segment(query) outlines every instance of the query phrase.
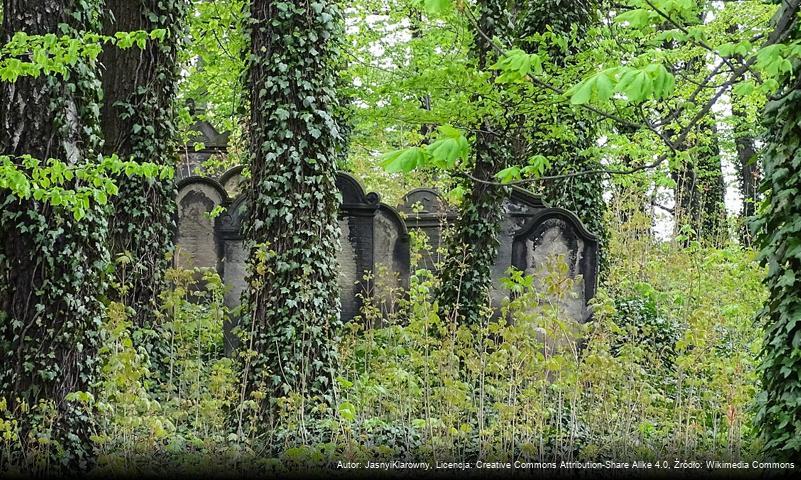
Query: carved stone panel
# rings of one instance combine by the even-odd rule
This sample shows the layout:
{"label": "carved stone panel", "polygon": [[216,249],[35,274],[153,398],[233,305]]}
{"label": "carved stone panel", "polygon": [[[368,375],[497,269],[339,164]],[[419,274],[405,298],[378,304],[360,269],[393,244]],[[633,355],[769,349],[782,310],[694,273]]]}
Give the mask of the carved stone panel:
{"label": "carved stone panel", "polygon": [[551,278],[558,279],[562,272],[574,281],[570,289],[558,300],[560,308],[568,317],[580,322],[585,322],[591,314],[587,307],[587,303],[595,294],[598,259],[597,255],[598,243],[597,238],[586,230],[575,215],[563,209],[548,208],[542,210],[529,220],[515,236],[512,261],[514,266],[535,278],[535,285],[544,291]]}
{"label": "carved stone panel", "polygon": [[374,220],[374,256],[375,262],[374,279],[374,296],[375,302],[385,315],[395,310],[395,301],[408,289],[410,270],[410,250],[408,230],[404,222],[397,211],[391,207],[381,203]]}
{"label": "carved stone panel", "polygon": [[213,220],[210,215],[214,208],[225,203],[227,199],[225,192],[219,184],[213,180],[197,177],[190,177],[179,183],[176,201],[177,205],[177,222],[178,230],[176,240],[177,245],[175,262],[178,267],[188,269],[199,267],[212,268],[217,268],[219,254],[218,250],[219,246],[216,240]]}

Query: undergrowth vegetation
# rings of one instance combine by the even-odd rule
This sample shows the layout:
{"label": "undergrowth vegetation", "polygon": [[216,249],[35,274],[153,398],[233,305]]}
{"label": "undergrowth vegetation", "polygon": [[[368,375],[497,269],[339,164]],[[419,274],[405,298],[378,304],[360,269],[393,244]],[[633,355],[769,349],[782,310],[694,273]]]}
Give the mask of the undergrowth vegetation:
{"label": "undergrowth vegetation", "polygon": [[[753,320],[765,297],[754,252],[732,245],[714,249],[686,239],[663,244],[636,235],[635,220],[621,224],[611,240],[609,273],[592,306],[594,316],[584,325],[568,320],[560,299],[574,291],[563,259],[554,258],[547,275],[536,278],[512,271],[503,285],[511,294],[496,317],[488,311],[480,325],[459,325],[439,317],[431,298],[438,280],[428,269],[414,272],[408,294],[368,296],[360,317],[346,325],[338,337],[340,368],[333,393],[334,403],[291,393],[277,401],[279,414],[267,434],[259,422],[264,391],[245,394],[240,386],[240,356],[226,357],[223,347],[224,287],[216,272],[171,270],[168,276],[170,288],[162,294],[159,323],[150,330],[133,329],[126,306],[112,303],[107,309],[102,331],[102,380],[92,392],[73,393],[73,400],[98,419],[94,440],[97,456],[94,473],[159,473],[166,467],[182,472],[266,472],[380,459],[517,459],[530,461],[682,458],[751,459],[761,448],[753,425],[761,329]],[[47,473],[57,472],[60,445],[48,436],[54,409],[45,402],[9,411],[0,400],[0,470]],[[143,346],[150,335],[161,335],[164,351],[148,352]],[[17,425],[24,418],[38,426],[27,438],[19,438]]]}

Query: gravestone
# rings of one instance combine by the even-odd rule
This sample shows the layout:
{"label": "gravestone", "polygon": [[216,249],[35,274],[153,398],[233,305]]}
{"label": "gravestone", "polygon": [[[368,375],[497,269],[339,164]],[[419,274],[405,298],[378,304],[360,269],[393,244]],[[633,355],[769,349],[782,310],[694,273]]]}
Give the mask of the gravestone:
{"label": "gravestone", "polygon": [[243,177],[242,173],[245,167],[241,166],[238,166],[228,170],[219,177],[219,182],[228,194],[230,198],[235,198],[242,194],[248,186],[247,179]]}
{"label": "gravestone", "polygon": [[408,230],[423,232],[427,238],[428,248],[420,252],[422,256],[422,263],[425,268],[432,269],[441,260],[440,249],[442,238],[442,231],[456,220],[458,214],[448,207],[444,199],[435,189],[423,188],[418,188],[406,194],[403,198],[403,203],[398,209],[403,215]]}
{"label": "gravestone", "polygon": [[338,173],[336,185],[341,195],[341,204],[338,218],[340,227],[340,246],[338,258],[341,311],[342,318],[351,319],[358,314],[363,302],[362,297],[372,291],[372,279],[365,275],[375,270],[374,259],[374,220],[380,205],[380,197],[375,193],[366,193],[356,178],[344,173]]}
{"label": "gravestone", "polygon": [[242,230],[242,222],[245,218],[247,196],[241,195],[228,205],[224,213],[217,218],[216,230],[221,254],[218,260],[218,271],[226,287],[224,298],[225,305],[232,312],[231,317],[224,322],[225,344],[226,352],[231,352],[239,345],[239,339],[231,333],[237,322],[233,319],[239,318],[238,311],[242,294],[247,286],[247,262],[248,252],[243,239]]}
{"label": "gravestone", "polygon": [[566,264],[568,277],[575,280],[570,291],[558,300],[560,310],[568,314],[570,318],[580,322],[586,321],[591,313],[587,307],[587,301],[594,297],[596,286],[598,242],[597,238],[589,232],[572,212],[556,208],[546,208],[539,211],[515,234],[512,253],[512,266],[534,277],[536,287],[544,290],[549,275],[555,275],[553,262],[557,260]]}
{"label": "gravestone", "polygon": [[198,268],[212,268],[216,269],[219,255],[215,229],[215,222],[210,215],[215,207],[225,205],[229,199],[226,192],[218,182],[212,179],[197,177],[189,177],[179,182],[177,186],[177,196],[176,200],[178,211],[176,244],[178,246],[175,259],[176,266],[187,269]]}
{"label": "gravestone", "polygon": [[410,273],[410,240],[408,228],[401,215],[397,210],[381,202],[374,218],[374,290],[373,295],[376,305],[385,316],[395,310],[394,302],[408,289]]}

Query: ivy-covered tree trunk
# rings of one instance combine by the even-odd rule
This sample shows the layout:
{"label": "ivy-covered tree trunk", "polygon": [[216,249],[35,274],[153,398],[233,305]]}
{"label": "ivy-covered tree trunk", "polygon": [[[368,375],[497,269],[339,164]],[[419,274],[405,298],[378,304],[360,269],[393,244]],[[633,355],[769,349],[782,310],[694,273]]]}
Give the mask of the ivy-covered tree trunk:
{"label": "ivy-covered tree trunk", "polygon": [[[441,286],[437,294],[442,315],[446,318],[465,323],[475,323],[485,316],[485,311],[489,304],[489,293],[491,286],[491,268],[497,255],[498,243],[497,238],[503,214],[503,201],[508,192],[507,188],[474,181],[464,199],[455,226],[446,239],[447,252],[440,271]],[[489,39],[497,37],[507,38],[511,30],[506,1],[486,0],[479,4],[478,27],[481,31],[474,32],[473,54],[480,69],[488,69],[496,56],[495,51]],[[472,174],[477,179],[494,181],[494,175],[505,167],[511,155],[505,143],[508,133],[494,125],[492,119],[485,119],[478,129],[474,146],[475,153]]]}
{"label": "ivy-covered tree trunk", "polygon": [[335,114],[339,105],[336,92],[341,16],[335,1],[297,1],[253,0],[251,4],[250,34],[251,48],[249,75],[251,93],[249,214],[245,234],[250,243],[249,288],[249,320],[242,325],[246,335],[244,346],[257,354],[246,366],[244,380],[249,391],[263,388],[268,395],[286,395],[290,392],[332,400],[332,378],[336,361],[335,336],[340,324],[337,255],[339,244],[338,210],[339,194],[336,185],[336,160],[344,142]]}
{"label": "ivy-covered tree trunk", "polygon": [[[93,202],[86,207],[86,217],[77,222],[71,209],[33,200],[19,200],[0,190],[0,365],[0,396],[7,400],[10,410],[20,412],[26,404],[32,410],[19,418],[22,444],[40,450],[27,435],[35,429],[51,433],[50,455],[71,470],[85,468],[91,460],[92,417],[75,393],[91,389],[97,369],[96,350],[103,309],[99,299],[106,284],[103,273],[108,263],[106,210]],[[99,122],[97,117],[100,89],[94,62],[79,60],[66,75],[19,77],[14,83],[0,82],[0,153],[16,158],[27,154],[39,159],[56,158],[73,165],[96,161],[101,144]],[[98,32],[98,2],[82,0],[5,0],[0,42],[6,42],[18,31],[34,35],[53,34],[77,37],[86,31]],[[51,421],[38,402],[54,407],[55,417]],[[65,188],[74,188],[77,182],[67,182]]]}
{"label": "ivy-covered tree trunk", "polygon": [[[770,295],[760,315],[766,329],[761,368],[763,393],[759,396],[760,409],[757,416],[757,423],[765,441],[765,447],[772,457],[794,460],[801,458],[801,353],[801,148],[801,76],[795,69],[793,76],[786,81],[785,91],[776,95],[777,100],[769,102],[764,112],[769,131],[763,157],[764,177],[760,190],[765,196],[765,207],[754,226],[763,264],[768,268],[765,284]],[[786,8],[792,8],[791,15],[784,15],[793,19],[792,36],[787,42],[801,38],[797,17],[799,8],[797,3],[790,3]]]}
{"label": "ivy-covered tree trunk", "polygon": [[[579,155],[595,144],[597,136],[590,120],[565,104],[557,108],[552,116],[537,123],[547,125],[561,124],[569,126],[569,137],[550,140],[547,136],[535,144],[536,153],[543,154],[551,160],[551,167],[545,172],[545,176],[556,176],[576,172],[601,169],[602,165],[597,157]],[[586,227],[599,238],[599,256],[601,260],[601,275],[604,274],[606,262],[605,248],[608,236],[604,218],[607,207],[603,197],[604,190],[603,177],[598,175],[580,175],[543,182],[542,192],[547,203],[552,206],[564,208],[575,213]],[[597,14],[598,0],[577,0],[569,2],[558,0],[532,2],[526,15],[525,34],[530,35],[536,32],[543,32],[550,25],[557,34],[568,35],[575,28],[576,39],[582,39]],[[550,55],[557,60],[567,55],[560,50],[555,49]],[[571,42],[567,56],[577,53],[575,47]],[[570,62],[566,57],[561,60]]]}
{"label": "ivy-covered tree trunk", "polygon": [[[503,213],[503,202],[508,192],[506,188],[475,181],[470,187],[470,193],[464,200],[454,230],[446,241],[448,250],[440,274],[442,282],[438,295],[442,315],[461,322],[474,323],[484,317],[489,304],[489,294],[491,287],[491,268],[497,255],[499,229]],[[534,34],[543,33],[550,26],[558,33],[569,33],[574,25],[585,26],[591,21],[594,3],[588,1],[566,2],[510,2],[502,0],[487,0],[479,4],[478,31],[474,32],[474,54],[480,68],[485,69],[494,63],[495,49],[489,39],[498,38],[522,48],[529,47],[527,38]],[[525,130],[531,125],[531,118],[486,119],[478,130],[475,143],[475,162],[472,169],[472,176],[481,180],[495,181],[494,175],[511,163],[525,164],[530,153],[552,153],[553,149],[562,152],[579,148],[573,145],[567,148],[561,143],[549,147],[540,142],[530,145],[520,139],[530,138]],[[583,190],[574,185],[567,195],[556,195],[560,188],[568,188],[566,182],[554,183],[550,190],[549,200],[573,210],[580,206],[579,213],[592,212],[585,215],[589,227],[600,231],[605,206],[601,181],[590,178],[574,181],[589,186]],[[576,130],[583,139],[585,127],[578,125]],[[571,157],[571,166],[575,167],[575,159]],[[573,202],[567,201],[572,195],[576,197]]]}
{"label": "ivy-covered tree trunk", "polygon": [[[187,9],[187,0],[105,0],[103,33],[112,36],[117,32],[138,31],[164,31],[163,40],[149,41],[141,48],[120,49],[109,45],[102,54],[104,99],[102,122],[106,155],[117,154],[121,159],[174,166],[176,156],[175,143],[177,138],[174,103],[179,72],[177,52],[183,33],[182,25]],[[134,309],[134,325],[150,328],[154,318],[153,312],[157,305],[157,297],[163,285],[164,270],[169,266],[168,256],[173,248],[175,197],[173,178],[131,176],[120,175],[117,179],[120,194],[113,199],[114,211],[110,224],[110,249],[116,268],[110,298]]]}

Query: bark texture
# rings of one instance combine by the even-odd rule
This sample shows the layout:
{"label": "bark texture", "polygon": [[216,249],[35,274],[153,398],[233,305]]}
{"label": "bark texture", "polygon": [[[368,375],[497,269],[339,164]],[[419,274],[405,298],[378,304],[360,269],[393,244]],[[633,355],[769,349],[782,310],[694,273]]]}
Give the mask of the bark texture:
{"label": "bark texture", "polygon": [[[37,428],[50,428],[53,448],[49,454],[70,470],[86,468],[91,461],[92,450],[89,438],[93,429],[91,416],[80,402],[69,400],[70,393],[89,390],[96,376],[98,331],[102,319],[102,305],[98,299],[105,288],[104,270],[107,265],[106,236],[106,210],[92,203],[82,221],[76,221],[69,209],[32,200],[21,200],[0,191],[0,365],[0,397],[6,397],[12,412],[25,404],[34,409],[21,422],[21,438],[27,443],[27,434]],[[73,164],[96,161],[101,142],[97,115],[100,87],[93,62],[79,59],[66,76],[19,77],[15,83],[0,82],[0,153],[15,158],[27,154],[39,159],[55,158]],[[34,35],[53,33],[78,37],[85,31],[96,31],[97,2],[53,0],[4,0],[1,41],[6,43],[18,30]],[[39,401],[55,407],[55,421],[48,427]],[[56,444],[63,448],[63,453],[57,453]],[[74,181],[65,188],[76,187]]]}
{"label": "bark texture", "polygon": [[[179,72],[177,53],[183,32],[182,26],[187,8],[186,0],[106,0],[103,21],[104,34],[112,36],[117,32],[165,30],[165,39],[148,41],[143,48],[120,49],[113,46],[105,48],[102,56],[104,101],[101,113],[106,155],[117,154],[121,159],[153,163],[173,167],[176,159],[175,97]],[[111,298],[134,309],[134,324],[140,327],[152,327],[159,294],[163,286],[164,273],[169,264],[168,256],[173,249],[175,203],[175,186],[172,178],[129,177],[122,175],[117,178],[120,193],[113,200],[114,212],[110,222],[112,258],[117,261]]]}

